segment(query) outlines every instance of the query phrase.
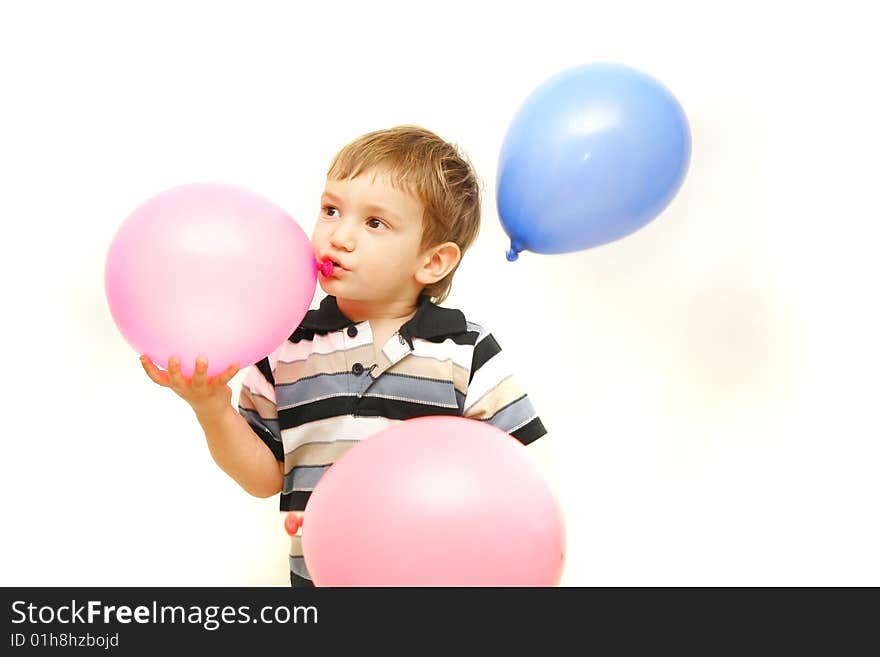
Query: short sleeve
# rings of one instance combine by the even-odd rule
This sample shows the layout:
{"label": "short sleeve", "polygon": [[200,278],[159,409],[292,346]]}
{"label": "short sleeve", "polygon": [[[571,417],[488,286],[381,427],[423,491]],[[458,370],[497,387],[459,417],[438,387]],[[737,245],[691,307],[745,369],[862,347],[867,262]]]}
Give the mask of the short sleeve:
{"label": "short sleeve", "polygon": [[284,462],[284,453],[278,416],[277,405],[274,387],[274,379],[268,358],[265,358],[248,368],[241,387],[238,404],[238,410],[254,431],[269,448],[278,461]]}
{"label": "short sleeve", "polygon": [[472,358],[469,383],[465,399],[463,416],[484,421],[507,432],[524,444],[529,444],[547,433],[526,392],[514,376],[506,355],[492,334],[480,327]]}

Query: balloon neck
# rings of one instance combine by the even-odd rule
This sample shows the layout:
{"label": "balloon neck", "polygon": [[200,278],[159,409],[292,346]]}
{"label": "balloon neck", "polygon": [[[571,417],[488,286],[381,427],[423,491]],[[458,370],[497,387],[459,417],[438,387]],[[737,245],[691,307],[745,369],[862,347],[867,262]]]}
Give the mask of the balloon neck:
{"label": "balloon neck", "polygon": [[512,262],[517,260],[522,249],[520,245],[513,241],[511,243],[511,248],[506,252],[506,257],[509,262]]}
{"label": "balloon neck", "polygon": [[316,261],[316,267],[317,271],[321,272],[325,277],[330,277],[333,272],[333,262],[329,260],[322,262]]}

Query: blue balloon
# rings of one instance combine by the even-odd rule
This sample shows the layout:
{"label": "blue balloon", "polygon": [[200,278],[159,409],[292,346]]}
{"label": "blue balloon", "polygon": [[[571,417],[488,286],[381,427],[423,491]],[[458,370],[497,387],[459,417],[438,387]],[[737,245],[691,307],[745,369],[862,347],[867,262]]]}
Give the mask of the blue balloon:
{"label": "blue balloon", "polygon": [[594,63],[562,71],[544,82],[527,97],[515,116],[505,136],[499,160],[497,187],[497,209],[503,226],[512,243],[507,259],[513,261],[522,250],[550,254],[578,251],[616,240],[636,231],[657,216],[667,206],[680,187],[689,164],[691,149],[690,131],[684,111],[671,92],[654,78],[630,67],[612,63]]}

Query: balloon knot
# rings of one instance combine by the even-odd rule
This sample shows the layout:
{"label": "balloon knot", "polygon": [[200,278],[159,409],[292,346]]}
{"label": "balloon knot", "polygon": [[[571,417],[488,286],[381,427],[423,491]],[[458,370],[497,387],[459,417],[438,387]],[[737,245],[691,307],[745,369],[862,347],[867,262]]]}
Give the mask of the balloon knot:
{"label": "balloon knot", "polygon": [[333,262],[329,260],[325,260],[324,262],[316,262],[317,268],[326,278],[332,276],[333,270]]}

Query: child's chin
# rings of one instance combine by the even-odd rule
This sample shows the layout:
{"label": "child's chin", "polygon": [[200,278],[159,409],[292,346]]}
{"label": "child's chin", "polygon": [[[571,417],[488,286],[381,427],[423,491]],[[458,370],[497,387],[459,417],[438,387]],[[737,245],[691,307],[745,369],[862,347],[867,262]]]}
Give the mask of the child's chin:
{"label": "child's chin", "polygon": [[326,292],[335,287],[335,281],[331,278],[324,278],[319,276],[318,282],[321,289]]}
{"label": "child's chin", "polygon": [[[345,286],[340,286],[339,281],[334,278],[327,279],[319,280],[319,287],[327,294],[337,297],[348,291],[345,291]],[[344,297],[349,298],[351,294],[345,293]]]}

